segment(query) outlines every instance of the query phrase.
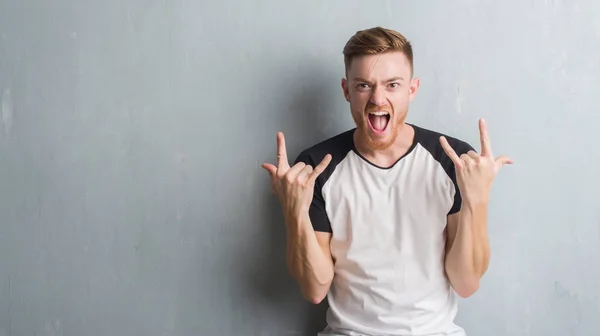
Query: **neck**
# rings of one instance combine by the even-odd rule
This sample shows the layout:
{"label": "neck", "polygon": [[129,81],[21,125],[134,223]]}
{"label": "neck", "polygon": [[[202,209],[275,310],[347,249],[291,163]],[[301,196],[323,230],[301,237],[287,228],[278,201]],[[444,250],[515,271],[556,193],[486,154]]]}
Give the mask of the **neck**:
{"label": "neck", "polygon": [[360,137],[356,131],[354,133],[353,138],[354,136],[355,147],[362,156],[374,164],[381,167],[390,167],[395,163],[403,156],[404,156],[413,144],[415,132],[412,126],[405,123],[398,126],[398,135],[392,144],[385,149],[373,149],[366,145],[366,141]]}

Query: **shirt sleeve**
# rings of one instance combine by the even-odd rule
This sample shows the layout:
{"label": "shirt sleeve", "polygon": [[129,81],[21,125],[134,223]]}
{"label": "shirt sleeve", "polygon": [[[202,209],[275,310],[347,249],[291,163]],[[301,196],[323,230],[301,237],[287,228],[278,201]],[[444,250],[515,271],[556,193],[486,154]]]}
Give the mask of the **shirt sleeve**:
{"label": "shirt sleeve", "polygon": [[[449,175],[451,179],[455,189],[453,204],[448,214],[449,215],[459,212],[462,206],[462,198],[457,181],[456,173],[456,169],[453,161],[448,157],[448,161],[451,166],[449,170]],[[459,156],[468,152],[472,150],[476,152],[474,148],[467,143],[461,141],[457,141],[454,143],[450,143],[455,152]]]}
{"label": "shirt sleeve", "polygon": [[[327,215],[325,201],[322,194],[322,187],[326,179],[327,174],[327,170],[316,179],[312,201],[309,210],[309,215],[314,231],[327,232],[331,233],[332,231],[329,219]],[[313,157],[303,152],[297,158],[294,163],[302,162],[313,167],[316,167],[315,161]],[[321,159],[316,162],[320,162],[322,158]]]}

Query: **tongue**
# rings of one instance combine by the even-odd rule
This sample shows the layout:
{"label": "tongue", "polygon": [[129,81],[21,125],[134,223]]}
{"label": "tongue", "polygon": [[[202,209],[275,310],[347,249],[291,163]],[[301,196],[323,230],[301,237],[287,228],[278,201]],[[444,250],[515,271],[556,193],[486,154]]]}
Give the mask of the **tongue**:
{"label": "tongue", "polygon": [[387,122],[388,121],[386,116],[382,116],[370,114],[369,117],[372,127],[377,131],[382,131],[385,129]]}

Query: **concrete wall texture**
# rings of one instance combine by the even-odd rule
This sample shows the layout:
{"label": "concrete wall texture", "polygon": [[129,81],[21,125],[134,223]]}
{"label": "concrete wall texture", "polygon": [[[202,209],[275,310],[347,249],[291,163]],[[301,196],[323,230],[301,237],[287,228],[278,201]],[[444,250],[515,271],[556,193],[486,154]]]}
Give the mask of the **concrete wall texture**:
{"label": "concrete wall texture", "polygon": [[489,224],[493,260],[477,295],[461,302],[457,321],[471,335],[591,336],[600,334],[600,214],[599,183],[600,3],[592,0],[504,1],[328,1],[318,2],[244,1],[240,2],[111,0],[0,0],[0,335],[311,335],[324,326],[324,305],[314,307],[302,299],[285,266],[283,218],[260,163],[275,162],[276,131],[285,132],[291,158],[303,148],[354,126],[339,84],[343,73],[342,46],[356,30],[379,25],[399,30],[414,43],[416,75],[422,78],[422,87],[409,112],[408,121],[460,137],[478,148],[477,117],[487,118],[495,153],[512,156],[516,165],[505,167],[494,184]]}

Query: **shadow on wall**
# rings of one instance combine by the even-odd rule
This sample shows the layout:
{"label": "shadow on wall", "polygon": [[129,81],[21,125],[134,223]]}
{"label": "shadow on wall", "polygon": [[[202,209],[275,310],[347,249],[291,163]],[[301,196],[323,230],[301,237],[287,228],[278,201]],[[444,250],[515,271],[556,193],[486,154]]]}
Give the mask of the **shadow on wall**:
{"label": "shadow on wall", "polygon": [[[263,170],[265,184],[258,196],[264,199],[263,205],[257,229],[264,233],[264,250],[261,254],[265,258],[252,258],[257,264],[249,265],[251,276],[251,291],[267,308],[271,312],[269,325],[277,324],[282,335],[315,335],[325,327],[325,318],[327,307],[327,299],[318,305],[311,304],[302,298],[299,288],[289,274],[286,262],[286,231],[280,203],[271,191],[267,173]],[[281,101],[281,106],[276,107],[281,113],[281,124],[288,127],[284,127],[289,161],[291,166],[300,151],[325,138],[332,131],[327,125],[327,119],[332,120],[331,114],[335,107],[334,94],[341,94],[335,85],[339,83],[339,79],[318,60],[305,62],[311,68],[293,73],[269,70],[269,74],[288,74],[289,78],[279,78],[276,82],[292,84],[280,86],[278,95],[288,97]],[[270,162],[276,163],[275,151]],[[273,134],[273,150],[275,150],[275,134]]]}

